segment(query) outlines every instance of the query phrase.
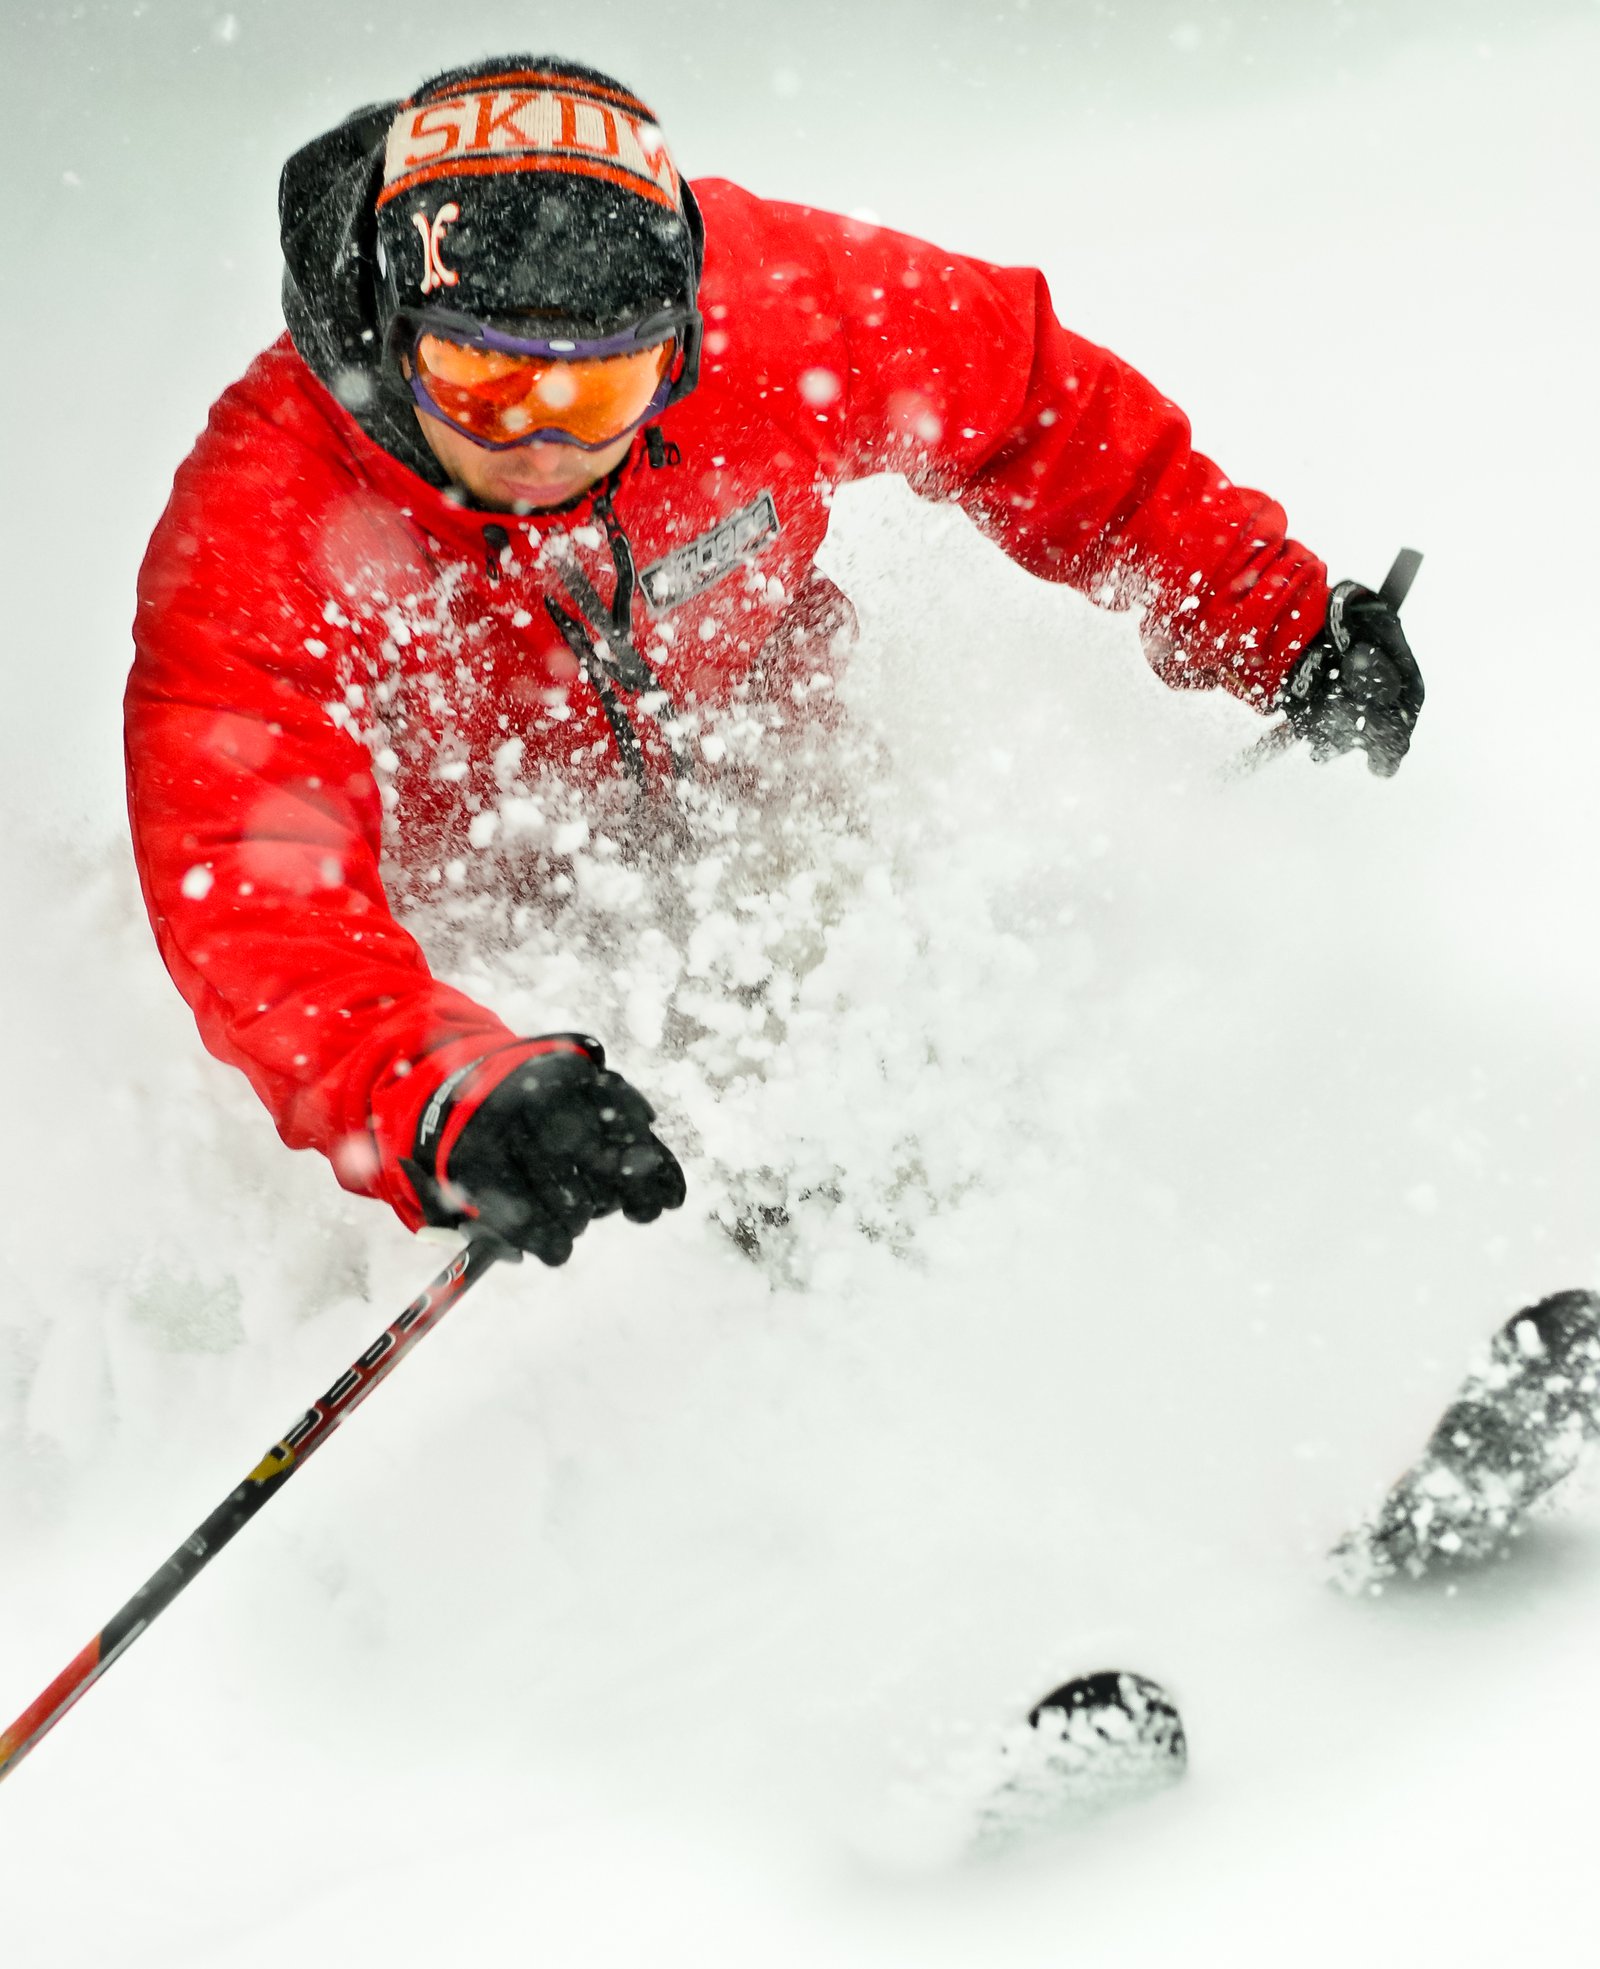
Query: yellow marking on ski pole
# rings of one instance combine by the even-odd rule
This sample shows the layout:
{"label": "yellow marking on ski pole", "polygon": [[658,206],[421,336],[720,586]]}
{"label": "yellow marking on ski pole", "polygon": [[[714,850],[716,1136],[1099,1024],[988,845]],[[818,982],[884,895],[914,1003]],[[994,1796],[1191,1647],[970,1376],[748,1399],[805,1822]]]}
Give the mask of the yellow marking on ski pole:
{"label": "yellow marking on ski pole", "polygon": [[279,1444],[270,1451],[250,1474],[248,1481],[262,1483],[270,1480],[294,1461],[295,1451],[284,1444]]}

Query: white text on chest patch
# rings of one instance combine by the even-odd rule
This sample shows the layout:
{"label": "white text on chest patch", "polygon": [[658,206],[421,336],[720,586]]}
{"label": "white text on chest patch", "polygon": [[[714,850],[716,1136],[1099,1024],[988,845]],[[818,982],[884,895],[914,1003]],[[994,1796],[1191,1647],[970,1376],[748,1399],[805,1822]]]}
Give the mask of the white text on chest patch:
{"label": "white text on chest patch", "polygon": [[754,500],[699,537],[674,550],[641,571],[640,581],[652,613],[665,613],[715,584],[735,567],[752,558],[781,530],[772,491],[764,489]]}

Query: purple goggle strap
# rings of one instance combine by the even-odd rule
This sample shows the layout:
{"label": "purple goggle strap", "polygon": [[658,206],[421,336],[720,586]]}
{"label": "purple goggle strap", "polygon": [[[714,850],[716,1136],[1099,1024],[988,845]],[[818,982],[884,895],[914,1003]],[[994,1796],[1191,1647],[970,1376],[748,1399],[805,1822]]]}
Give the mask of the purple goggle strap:
{"label": "purple goggle strap", "polygon": [[[696,309],[662,313],[611,336],[585,339],[517,337],[467,318],[438,313],[427,315],[403,314],[395,322],[396,339],[409,355],[409,388],[419,406],[483,449],[507,450],[538,441],[563,443],[588,451],[602,451],[660,414],[670,403],[687,394],[697,379],[702,320]],[[653,347],[670,336],[685,353],[683,372],[675,381],[676,352],[665,377],[641,416],[623,430],[596,444],[588,444],[556,426],[542,427],[513,439],[497,441],[482,438],[464,428],[433,400],[422,381],[416,350],[422,336],[430,333],[461,345],[540,359],[575,360],[602,358]]]}

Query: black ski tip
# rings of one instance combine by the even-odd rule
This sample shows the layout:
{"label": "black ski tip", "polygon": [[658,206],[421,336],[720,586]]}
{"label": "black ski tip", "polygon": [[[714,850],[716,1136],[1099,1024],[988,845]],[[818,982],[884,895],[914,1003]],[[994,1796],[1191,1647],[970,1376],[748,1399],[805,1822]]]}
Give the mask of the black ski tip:
{"label": "black ski tip", "polygon": [[972,1821],[969,1849],[984,1855],[1004,1852],[1037,1835],[1067,1831],[1124,1806],[1150,1798],[1179,1781],[1187,1767],[1187,1740],[1175,1702],[1158,1683],[1142,1675],[1113,1669],[1082,1675],[1056,1687],[1004,1733],[978,1769],[982,1784]]}
{"label": "black ski tip", "polygon": [[1427,1440],[1419,1459],[1390,1490],[1371,1517],[1339,1541],[1330,1555],[1332,1579],[1350,1593],[1376,1592],[1397,1575],[1418,1579],[1433,1569],[1476,1565],[1500,1555],[1522,1531],[1530,1509],[1575,1473],[1600,1434],[1600,1294],[1579,1288],[1550,1295],[1516,1313],[1496,1332]]}
{"label": "black ski tip", "polygon": [[925,1759],[909,1781],[896,1786],[890,1812],[869,1832],[873,1854],[899,1869],[999,1857],[1043,1837],[1051,1838],[1083,1828],[1103,1815],[1148,1800],[1176,1785],[1188,1767],[1186,1735],[1175,1702],[1154,1679],[1118,1669],[1106,1669],[1061,1682],[1024,1714],[1019,1708],[991,1731],[965,1734],[930,1766]]}
{"label": "black ski tip", "polygon": [[1515,1314],[1500,1331],[1495,1347],[1506,1346],[1512,1359],[1546,1356],[1566,1364],[1586,1358],[1593,1361],[1593,1348],[1600,1339],[1600,1294],[1582,1288],[1555,1293]]}
{"label": "black ski tip", "polygon": [[1187,1765],[1187,1740],[1179,1711],[1167,1691],[1152,1679],[1126,1670],[1102,1670],[1071,1679],[1046,1696],[1028,1712],[1028,1722],[1035,1730],[1080,1741],[1089,1747],[1102,1743],[1108,1758],[1124,1751],[1152,1764],[1165,1763],[1175,1775]]}

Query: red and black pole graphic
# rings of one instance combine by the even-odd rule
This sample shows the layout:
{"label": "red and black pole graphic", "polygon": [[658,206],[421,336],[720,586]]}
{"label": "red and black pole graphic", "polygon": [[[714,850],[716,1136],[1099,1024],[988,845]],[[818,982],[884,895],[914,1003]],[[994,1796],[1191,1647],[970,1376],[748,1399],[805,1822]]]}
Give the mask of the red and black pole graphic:
{"label": "red and black pole graphic", "polygon": [[41,1739],[312,1454],[496,1260],[520,1258],[521,1253],[492,1237],[478,1235],[365,1352],[146,1582],[23,1714],[0,1735],[0,1781],[9,1776]]}

